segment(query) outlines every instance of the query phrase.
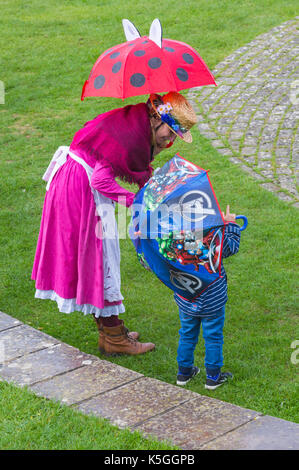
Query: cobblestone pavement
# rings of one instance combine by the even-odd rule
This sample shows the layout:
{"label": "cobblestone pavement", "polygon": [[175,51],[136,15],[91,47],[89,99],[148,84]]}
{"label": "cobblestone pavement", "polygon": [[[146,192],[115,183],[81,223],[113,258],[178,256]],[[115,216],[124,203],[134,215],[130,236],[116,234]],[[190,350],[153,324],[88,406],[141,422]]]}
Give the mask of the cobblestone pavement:
{"label": "cobblestone pavement", "polygon": [[236,51],[216,66],[213,72],[218,86],[209,86],[190,89],[188,97],[199,115],[199,129],[202,135],[210,139],[212,144],[222,154],[228,156],[233,163],[241,164],[242,168],[258,180],[262,187],[275,193],[281,199],[299,208],[299,133],[298,128],[299,106],[299,74],[298,65],[299,37],[298,33],[299,16],[293,20],[288,21],[266,33],[259,36],[254,40]]}

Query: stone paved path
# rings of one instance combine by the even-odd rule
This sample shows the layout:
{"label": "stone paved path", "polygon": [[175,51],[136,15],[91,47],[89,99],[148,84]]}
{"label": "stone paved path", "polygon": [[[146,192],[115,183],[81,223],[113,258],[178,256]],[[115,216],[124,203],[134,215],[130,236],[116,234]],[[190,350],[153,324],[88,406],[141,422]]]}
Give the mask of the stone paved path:
{"label": "stone paved path", "polygon": [[83,352],[35,329],[0,311],[0,379],[21,386],[26,386],[36,394],[75,408],[84,413],[106,418],[117,427],[137,430],[146,436],[153,435],[160,440],[168,440],[184,450],[209,449],[254,450],[262,449],[299,450],[299,424],[272,417],[209,397],[151,378]]}
{"label": "stone paved path", "polygon": [[210,140],[214,147],[233,162],[242,165],[242,168],[256,178],[264,188],[274,192],[281,199],[299,208],[299,132],[298,128],[299,106],[299,70],[298,66],[299,44],[298,28],[299,24],[299,16],[296,19],[286,22],[267,33],[259,36],[247,45],[239,49],[217,65],[213,73],[216,79],[217,87],[213,86],[194,88],[189,93],[189,98],[199,115],[199,131]]}

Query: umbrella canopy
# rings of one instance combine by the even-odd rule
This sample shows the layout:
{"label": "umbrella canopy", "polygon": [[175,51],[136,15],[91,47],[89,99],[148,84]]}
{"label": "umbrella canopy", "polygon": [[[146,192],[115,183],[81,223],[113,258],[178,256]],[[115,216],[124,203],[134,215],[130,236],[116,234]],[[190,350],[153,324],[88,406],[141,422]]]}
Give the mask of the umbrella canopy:
{"label": "umbrella canopy", "polygon": [[156,19],[152,24],[149,36],[141,37],[134,25],[127,20],[123,21],[127,42],[117,45],[106,51],[99,57],[92,69],[88,79],[83,86],[81,100],[88,96],[98,96],[115,97],[124,99],[133,96],[172,91],[178,91],[198,86],[216,84],[213,76],[204,62],[195,49],[185,43],[169,39],[162,39],[162,30],[160,22]]}
{"label": "umbrella canopy", "polygon": [[[133,212],[130,229],[130,236],[136,249],[139,261],[146,267],[155,273],[158,278],[171,289],[186,298],[192,300],[202,293],[206,288],[220,276],[222,248],[225,223],[207,172],[181,157],[177,154],[160,169],[155,172],[153,176],[148,182],[137,194],[134,201]],[[134,232],[139,232],[139,236],[135,236]]]}
{"label": "umbrella canopy", "polygon": [[[140,262],[144,267],[150,270],[166,285],[175,292],[188,300],[192,300],[197,297],[212,283],[220,277],[222,251],[225,223],[207,171],[182,158],[177,154],[160,169],[156,170],[153,176],[148,182],[137,194],[134,201],[131,221],[129,232]],[[243,216],[236,216],[244,221],[241,231],[247,227],[247,218]]]}

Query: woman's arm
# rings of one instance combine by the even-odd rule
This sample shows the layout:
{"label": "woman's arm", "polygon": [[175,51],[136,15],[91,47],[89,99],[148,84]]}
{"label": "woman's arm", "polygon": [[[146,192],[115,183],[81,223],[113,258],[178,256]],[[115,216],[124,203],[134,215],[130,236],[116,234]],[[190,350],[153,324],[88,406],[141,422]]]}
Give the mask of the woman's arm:
{"label": "woman's arm", "polygon": [[134,193],[127,190],[121,186],[116,182],[115,177],[113,171],[111,167],[108,163],[97,162],[94,169],[91,180],[91,186],[105,196],[119,203],[128,207],[132,205],[135,195]]}

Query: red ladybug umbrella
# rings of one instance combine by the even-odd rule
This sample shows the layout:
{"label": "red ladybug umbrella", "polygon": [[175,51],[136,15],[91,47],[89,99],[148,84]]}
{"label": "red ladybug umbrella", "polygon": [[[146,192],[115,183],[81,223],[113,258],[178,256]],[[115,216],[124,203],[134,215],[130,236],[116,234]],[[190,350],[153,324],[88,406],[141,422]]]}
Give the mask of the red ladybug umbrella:
{"label": "red ladybug umbrella", "polygon": [[195,49],[183,42],[167,39],[162,39],[162,30],[160,22],[157,18],[151,25],[149,36],[140,37],[139,32],[132,23],[127,20],[123,20],[123,24],[127,41],[104,52],[95,63],[88,79],[83,86],[81,100],[89,96],[99,96],[114,97],[123,99],[134,96],[187,89],[197,86],[216,84],[213,76],[204,62]]}

